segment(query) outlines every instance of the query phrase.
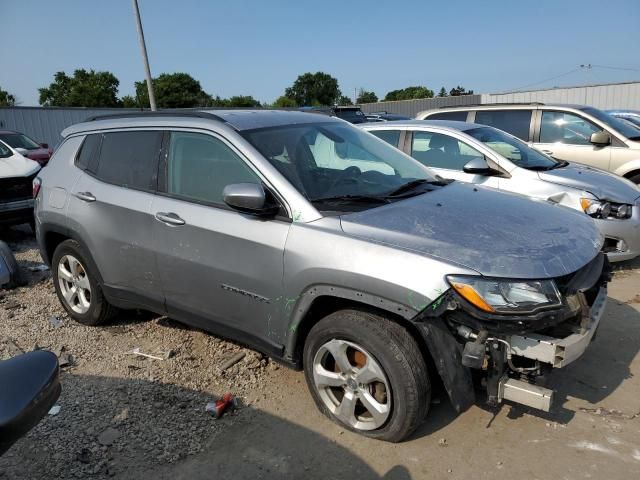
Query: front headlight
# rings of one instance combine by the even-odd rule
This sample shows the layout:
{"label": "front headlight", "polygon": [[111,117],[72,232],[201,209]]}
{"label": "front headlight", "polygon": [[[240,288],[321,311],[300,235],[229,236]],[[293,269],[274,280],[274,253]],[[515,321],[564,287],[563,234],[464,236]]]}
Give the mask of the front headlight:
{"label": "front headlight", "polygon": [[595,218],[612,218],[623,219],[630,218],[632,213],[632,205],[612,203],[589,198],[581,198],[580,201],[581,206],[584,212]]}
{"label": "front headlight", "polygon": [[545,307],[556,307],[562,304],[560,294],[553,280],[506,280],[467,276],[447,276],[447,280],[456,292],[479,309],[491,313],[503,313],[507,314],[528,313]]}

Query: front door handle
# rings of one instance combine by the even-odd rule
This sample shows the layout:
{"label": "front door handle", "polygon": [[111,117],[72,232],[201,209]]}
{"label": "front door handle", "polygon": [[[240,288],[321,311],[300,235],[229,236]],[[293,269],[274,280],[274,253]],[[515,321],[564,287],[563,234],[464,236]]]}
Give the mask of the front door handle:
{"label": "front door handle", "polygon": [[172,212],[157,212],[154,217],[159,221],[169,225],[177,226],[184,225],[185,221],[180,217],[176,214]]}
{"label": "front door handle", "polygon": [[96,198],[92,193],[88,192],[77,192],[73,195],[75,195],[75,197],[83,201],[88,202],[95,202]]}

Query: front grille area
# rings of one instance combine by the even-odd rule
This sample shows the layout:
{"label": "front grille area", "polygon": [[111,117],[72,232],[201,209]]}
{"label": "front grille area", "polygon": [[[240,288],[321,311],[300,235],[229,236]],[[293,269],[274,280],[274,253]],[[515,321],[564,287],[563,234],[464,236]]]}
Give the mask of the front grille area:
{"label": "front grille area", "polygon": [[0,179],[0,202],[8,202],[28,199],[32,199],[32,182],[38,173],[35,173],[28,177],[17,177]]}

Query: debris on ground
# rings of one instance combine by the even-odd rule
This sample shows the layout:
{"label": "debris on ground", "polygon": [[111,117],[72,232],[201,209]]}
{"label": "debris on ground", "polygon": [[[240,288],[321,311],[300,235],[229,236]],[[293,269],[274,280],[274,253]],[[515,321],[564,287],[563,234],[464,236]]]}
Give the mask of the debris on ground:
{"label": "debris on ground", "polygon": [[440,438],[438,441],[438,445],[442,447],[444,447],[448,446],[448,444],[446,438]]}
{"label": "debris on ground", "polygon": [[210,402],[205,406],[205,410],[213,415],[217,419],[221,418],[225,411],[230,408],[234,410],[237,406],[237,402],[236,398],[230,393],[225,393],[222,398],[214,402]]}
{"label": "debris on ground", "polygon": [[163,353],[162,356],[155,355],[149,354],[142,352],[140,347],[136,347],[129,353],[131,354],[148,358],[156,360],[167,360],[173,356],[174,354],[173,350],[168,350]]}
{"label": "debris on ground", "polygon": [[14,300],[10,299],[11,300],[7,300],[3,305],[3,306],[5,310],[11,310],[19,308],[22,306],[20,303]]}
{"label": "debris on ground", "polygon": [[607,409],[602,407],[592,408],[586,408],[582,407],[579,409],[581,412],[588,413],[594,415],[606,417],[622,418],[624,419],[631,420],[640,417],[640,411],[633,414],[627,414],[619,410],[613,409]]}
{"label": "debris on ground", "polygon": [[61,406],[59,405],[55,405],[51,407],[52,408],[48,411],[48,415],[52,415],[53,416],[58,415],[58,414],[61,410]]}
{"label": "debris on ground", "polygon": [[31,266],[27,267],[28,270],[32,272],[40,272],[49,270],[49,267],[45,264],[38,264],[40,265]]}
{"label": "debris on ground", "polygon": [[61,326],[63,322],[61,318],[57,316],[53,315],[49,317],[49,323],[52,327],[57,328]]}
{"label": "debris on ground", "polygon": [[234,355],[226,361],[221,365],[220,370],[222,372],[224,372],[239,362],[246,356],[246,352],[242,351]]}

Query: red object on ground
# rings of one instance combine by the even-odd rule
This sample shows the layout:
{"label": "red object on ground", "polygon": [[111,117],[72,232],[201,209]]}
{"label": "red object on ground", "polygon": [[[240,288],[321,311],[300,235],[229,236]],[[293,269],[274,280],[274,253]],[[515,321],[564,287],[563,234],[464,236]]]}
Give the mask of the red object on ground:
{"label": "red object on ground", "polygon": [[230,393],[225,393],[221,399],[216,401],[214,409],[209,410],[214,415],[216,419],[220,418],[224,413],[230,406],[235,406],[235,397]]}

